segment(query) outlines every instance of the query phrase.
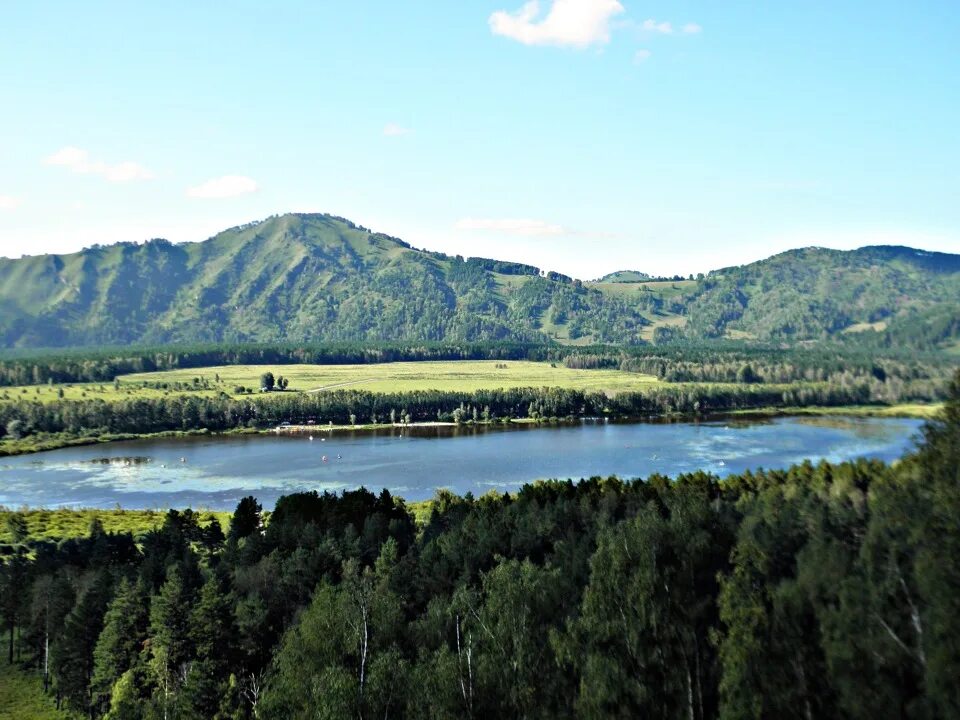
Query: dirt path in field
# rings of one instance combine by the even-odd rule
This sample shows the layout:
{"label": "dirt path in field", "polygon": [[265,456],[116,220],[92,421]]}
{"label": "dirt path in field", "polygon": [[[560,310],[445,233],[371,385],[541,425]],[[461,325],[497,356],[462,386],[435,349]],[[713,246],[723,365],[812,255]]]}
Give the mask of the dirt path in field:
{"label": "dirt path in field", "polygon": [[359,379],[361,380],[350,381],[327,385],[308,390],[307,393],[315,393],[343,387],[372,381],[374,378]]}

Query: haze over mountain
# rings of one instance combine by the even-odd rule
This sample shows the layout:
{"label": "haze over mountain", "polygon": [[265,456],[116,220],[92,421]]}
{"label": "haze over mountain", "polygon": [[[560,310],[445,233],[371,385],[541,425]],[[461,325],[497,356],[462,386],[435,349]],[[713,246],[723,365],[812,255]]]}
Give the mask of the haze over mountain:
{"label": "haze over mountain", "polygon": [[960,333],[960,256],[898,247],[867,247],[852,251],[801,248],[741,267],[718,270],[698,279],[655,281],[638,271],[615,272],[595,282],[584,282],[528,265],[501,260],[454,257],[413,248],[405,242],[329,215],[289,214],[227,230],[203,242],[176,245],[163,240],[89,248],[74,254],[0,259],[0,342],[6,348],[212,341],[419,340],[513,340],[629,344],[686,340],[732,339],[785,342],[837,340],[883,344],[894,342],[924,347],[951,346]]}

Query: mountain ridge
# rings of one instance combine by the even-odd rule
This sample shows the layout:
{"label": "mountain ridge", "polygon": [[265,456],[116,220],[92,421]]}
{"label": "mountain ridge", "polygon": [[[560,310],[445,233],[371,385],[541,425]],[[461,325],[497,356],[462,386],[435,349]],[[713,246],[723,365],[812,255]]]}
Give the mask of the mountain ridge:
{"label": "mountain ridge", "polygon": [[7,347],[75,346],[142,343],[364,340],[601,342],[619,344],[717,338],[807,342],[864,333],[877,341],[903,333],[918,322],[941,328],[925,343],[945,343],[954,340],[960,284],[960,256],[898,246],[870,246],[850,251],[811,247],[794,249],[745,265],[722,268],[693,280],[653,278],[637,271],[620,271],[586,282],[527,264],[481,257],[464,258],[417,248],[400,239],[328,214],[285,214],[230,228],[203,241],[176,244],[162,239],[94,246],[71,254],[0,258],[0,345]]}

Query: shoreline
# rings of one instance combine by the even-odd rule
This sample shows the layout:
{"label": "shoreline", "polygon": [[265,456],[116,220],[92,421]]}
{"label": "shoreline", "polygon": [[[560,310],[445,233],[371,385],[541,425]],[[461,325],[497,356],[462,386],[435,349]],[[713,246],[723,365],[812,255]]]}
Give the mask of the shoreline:
{"label": "shoreline", "polygon": [[[18,441],[0,440],[0,458],[35,454],[59,449],[127,441],[185,437],[250,435],[361,432],[373,432],[385,430],[436,428],[509,427],[513,426],[536,427],[566,425],[583,421],[580,417],[573,420],[558,418],[551,420],[520,418],[468,421],[459,424],[451,421],[430,421],[406,423],[388,423],[344,425],[283,425],[270,428],[238,428],[222,431],[212,431],[206,428],[152,433],[126,433],[84,437],[58,436],[29,437]],[[734,410],[698,415],[680,413],[643,417],[621,418],[598,417],[593,420],[621,423],[658,422],[692,422],[718,420],[729,418],[746,420],[785,417],[909,418],[927,420],[934,417],[944,404],[906,403],[895,405],[816,406],[802,407],[765,407]]]}

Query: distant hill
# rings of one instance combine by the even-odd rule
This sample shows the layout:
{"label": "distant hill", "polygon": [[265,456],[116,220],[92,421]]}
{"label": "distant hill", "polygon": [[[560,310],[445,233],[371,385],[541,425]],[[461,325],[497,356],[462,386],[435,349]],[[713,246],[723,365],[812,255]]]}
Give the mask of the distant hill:
{"label": "distant hill", "polygon": [[597,280],[598,283],[633,283],[653,280],[653,277],[646,273],[630,270],[623,270],[610,273]]}
{"label": "distant hill", "polygon": [[848,252],[811,248],[790,251],[749,265],[719,270],[697,280],[659,280],[635,271],[621,271],[587,283],[529,265],[486,258],[462,258],[416,249],[400,240],[328,215],[290,214],[234,228],[199,243],[175,244],[162,240],[90,248],[77,253],[0,260],[0,345],[7,348],[208,342],[247,342],[349,340],[495,341],[499,340],[626,344],[718,339],[775,342],[812,342],[830,340],[847,343],[948,346],[960,337],[960,256],[894,247],[868,247]]}
{"label": "distant hill", "polygon": [[868,333],[900,338],[908,344],[916,344],[933,325],[942,324],[941,338],[926,337],[922,344],[935,344],[960,335],[960,256],[893,246],[871,246],[849,251],[809,248],[788,251],[752,264],[712,272],[684,299],[689,334],[709,338],[731,334],[771,340],[821,340],[832,336]]}
{"label": "distant hill", "polygon": [[647,320],[631,303],[551,272],[544,276],[533,266],[480,258],[470,260],[417,250],[399,239],[371,232],[337,216],[290,214],[227,230],[201,243],[173,244],[163,240],[89,248],[75,254],[0,259],[0,345],[14,347],[213,341],[338,340],[546,340],[562,328],[565,339],[636,343]]}

